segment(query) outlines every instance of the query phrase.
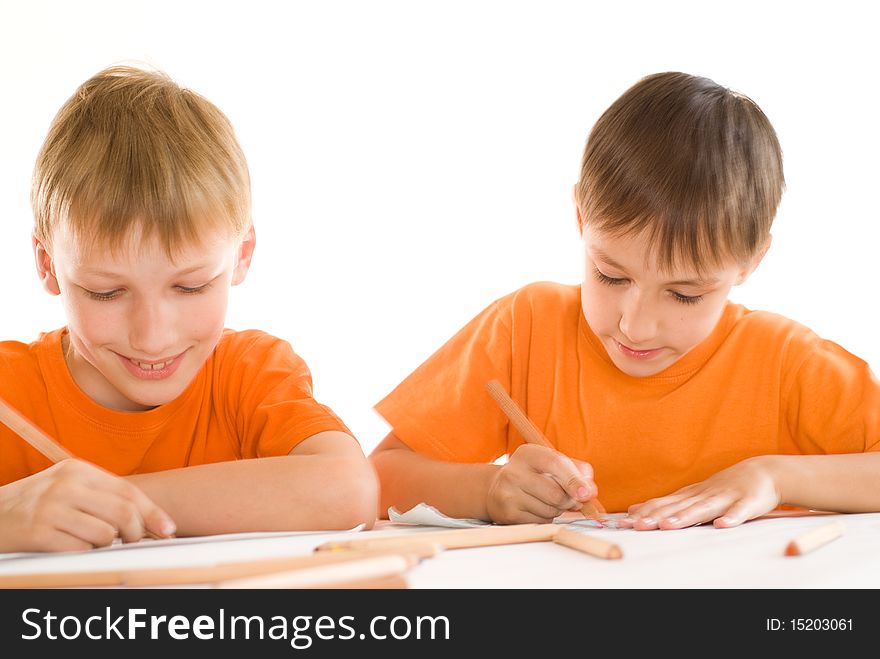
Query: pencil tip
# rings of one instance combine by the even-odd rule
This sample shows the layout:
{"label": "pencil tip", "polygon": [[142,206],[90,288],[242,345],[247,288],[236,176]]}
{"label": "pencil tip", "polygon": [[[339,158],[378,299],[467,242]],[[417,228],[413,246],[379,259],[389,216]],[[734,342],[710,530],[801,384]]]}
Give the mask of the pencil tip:
{"label": "pencil tip", "polygon": [[794,542],[790,542],[787,546],[785,550],[784,555],[789,556],[795,556],[800,554],[796,545]]}

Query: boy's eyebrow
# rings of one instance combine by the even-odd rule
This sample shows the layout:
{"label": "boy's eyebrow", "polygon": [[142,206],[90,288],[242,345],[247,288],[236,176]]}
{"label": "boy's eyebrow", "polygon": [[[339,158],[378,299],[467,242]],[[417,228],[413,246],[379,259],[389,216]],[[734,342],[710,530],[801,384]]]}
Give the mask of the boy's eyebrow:
{"label": "boy's eyebrow", "polygon": [[[678,280],[663,283],[666,286],[694,286],[698,287],[709,286],[716,284],[721,280],[717,277],[711,277],[707,278],[698,278],[686,280]],[[618,263],[599,248],[593,247],[592,250],[597,257],[609,265],[626,273],[627,269]]]}
{"label": "boy's eyebrow", "polygon": [[[122,275],[119,273],[106,271],[95,269],[84,269],[83,274],[109,278],[117,278]],[[188,274],[211,267],[211,264],[202,264],[190,267],[175,273],[175,276],[180,276]]]}

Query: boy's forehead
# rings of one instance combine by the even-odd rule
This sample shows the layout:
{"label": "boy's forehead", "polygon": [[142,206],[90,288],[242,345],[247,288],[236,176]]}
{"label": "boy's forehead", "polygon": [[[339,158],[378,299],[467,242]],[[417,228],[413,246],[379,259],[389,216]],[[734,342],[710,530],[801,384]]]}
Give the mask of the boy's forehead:
{"label": "boy's forehead", "polygon": [[233,245],[232,239],[217,235],[202,240],[185,243],[170,253],[157,234],[146,234],[139,228],[133,228],[122,239],[115,241],[105,238],[76,235],[67,228],[59,227],[52,239],[54,251],[77,268],[101,272],[112,269],[113,265],[120,265],[142,260],[163,261],[176,268],[186,268],[193,269],[198,264],[207,264],[226,254]]}
{"label": "boy's forehead", "polygon": [[725,267],[698,269],[694,264],[674,264],[666,265],[661,262],[659,251],[651,242],[646,233],[631,235],[616,236],[584,228],[585,245],[592,258],[630,273],[639,272],[646,275],[662,278],[669,283],[680,283],[710,285],[718,282]]}

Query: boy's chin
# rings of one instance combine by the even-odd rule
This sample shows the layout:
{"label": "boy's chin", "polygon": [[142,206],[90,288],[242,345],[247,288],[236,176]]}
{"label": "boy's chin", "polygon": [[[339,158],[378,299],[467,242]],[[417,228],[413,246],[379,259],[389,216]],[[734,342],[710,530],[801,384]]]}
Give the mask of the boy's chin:
{"label": "boy's chin", "polygon": [[671,360],[667,357],[657,361],[640,363],[615,355],[609,355],[616,367],[623,373],[632,377],[649,377],[658,374],[673,364],[677,360]]}
{"label": "boy's chin", "polygon": [[171,402],[179,397],[185,389],[178,386],[155,387],[151,390],[144,391],[147,387],[139,386],[141,387],[127,387],[123,389],[119,389],[120,393],[131,403],[132,407],[144,409],[149,409],[161,406]]}

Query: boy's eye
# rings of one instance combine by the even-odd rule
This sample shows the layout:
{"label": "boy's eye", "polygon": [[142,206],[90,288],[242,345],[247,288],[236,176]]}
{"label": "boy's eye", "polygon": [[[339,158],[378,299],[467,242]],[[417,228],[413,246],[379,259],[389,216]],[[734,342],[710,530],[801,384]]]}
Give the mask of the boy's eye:
{"label": "boy's eye", "polygon": [[674,291],[670,291],[675,299],[682,304],[691,305],[699,303],[704,298],[701,296],[686,296]]}
{"label": "boy's eye", "polygon": [[111,291],[105,292],[100,292],[92,291],[84,288],[82,289],[89,298],[97,300],[104,301],[111,300],[117,297],[122,291],[122,289],[116,289]]}
{"label": "boy's eye", "polygon": [[[89,298],[101,301],[108,301],[117,298],[125,289],[116,289],[106,292],[93,291],[88,289],[82,289]],[[175,288],[180,292],[184,294],[196,294],[204,292],[211,286],[210,282],[200,286],[194,287],[176,286]]]}
{"label": "boy's eye", "polygon": [[596,268],[594,268],[594,274],[597,280],[605,284],[613,286],[625,284],[624,283],[628,280],[620,278],[613,278],[606,275]]}
{"label": "boy's eye", "polygon": [[[628,280],[624,278],[616,278],[610,277],[601,272],[598,268],[594,268],[594,275],[598,281],[604,284],[612,286],[624,285]],[[703,296],[687,296],[675,291],[669,291],[676,301],[682,304],[693,305],[702,301]]]}
{"label": "boy's eye", "polygon": [[181,292],[187,294],[197,294],[206,291],[211,285],[210,281],[209,283],[200,286],[194,287],[177,286],[176,288]]}

